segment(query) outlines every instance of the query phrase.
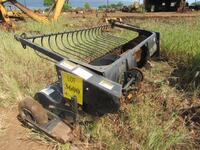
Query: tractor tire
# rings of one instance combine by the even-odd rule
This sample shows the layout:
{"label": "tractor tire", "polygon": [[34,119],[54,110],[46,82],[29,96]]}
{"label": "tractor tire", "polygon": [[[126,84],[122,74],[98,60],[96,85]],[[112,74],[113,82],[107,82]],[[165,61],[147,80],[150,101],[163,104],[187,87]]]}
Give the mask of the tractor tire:
{"label": "tractor tire", "polygon": [[37,101],[30,97],[25,98],[23,101],[21,101],[18,106],[19,115],[23,122],[26,122],[26,120],[30,120],[30,121],[35,123],[39,125],[43,125],[47,123],[48,121],[48,117],[47,113],[40,103],[37,102]]}

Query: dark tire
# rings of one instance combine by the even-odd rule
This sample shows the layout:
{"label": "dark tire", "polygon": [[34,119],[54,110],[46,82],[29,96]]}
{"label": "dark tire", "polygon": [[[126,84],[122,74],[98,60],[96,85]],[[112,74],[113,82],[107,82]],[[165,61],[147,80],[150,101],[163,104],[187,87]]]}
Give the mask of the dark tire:
{"label": "dark tire", "polygon": [[43,125],[47,123],[48,121],[48,117],[47,113],[40,103],[39,103],[35,100],[30,97],[25,98],[23,101],[21,101],[18,106],[19,115],[22,120],[22,121],[26,122],[26,118],[27,119],[39,125]]}
{"label": "dark tire", "polygon": [[135,68],[130,69],[130,71],[134,71],[137,72],[138,81],[141,82],[144,80],[144,75],[142,71],[138,68],[135,67]]}

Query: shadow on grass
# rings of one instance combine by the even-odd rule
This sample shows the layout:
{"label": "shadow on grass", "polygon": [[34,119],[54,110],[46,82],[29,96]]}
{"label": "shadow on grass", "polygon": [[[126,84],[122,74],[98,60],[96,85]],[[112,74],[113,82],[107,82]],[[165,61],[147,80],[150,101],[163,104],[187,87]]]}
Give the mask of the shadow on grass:
{"label": "shadow on grass", "polygon": [[184,56],[179,58],[173,58],[169,60],[168,60],[171,65],[174,66],[174,70],[172,71],[170,76],[168,80],[170,85],[171,86],[176,87],[176,89],[183,91],[192,96],[196,95],[199,99],[200,97],[200,53],[195,56],[185,57]]}

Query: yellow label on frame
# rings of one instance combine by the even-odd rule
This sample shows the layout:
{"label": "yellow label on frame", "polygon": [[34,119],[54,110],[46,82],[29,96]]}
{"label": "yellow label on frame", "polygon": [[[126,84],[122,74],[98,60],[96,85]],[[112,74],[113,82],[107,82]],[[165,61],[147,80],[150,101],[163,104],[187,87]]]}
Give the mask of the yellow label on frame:
{"label": "yellow label on frame", "polygon": [[77,103],[81,105],[83,104],[83,80],[79,77],[73,74],[67,73],[69,72],[62,71],[63,93],[64,97],[70,99],[74,96],[76,96],[77,100]]}

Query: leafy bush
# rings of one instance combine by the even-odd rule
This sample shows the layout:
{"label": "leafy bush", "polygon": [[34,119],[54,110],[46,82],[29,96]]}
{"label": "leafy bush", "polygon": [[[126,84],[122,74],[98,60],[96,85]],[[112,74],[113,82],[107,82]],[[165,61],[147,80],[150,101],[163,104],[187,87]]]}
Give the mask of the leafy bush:
{"label": "leafy bush", "polygon": [[87,2],[84,4],[84,8],[87,9],[91,9],[91,5]]}
{"label": "leafy bush", "polygon": [[123,3],[119,2],[116,4],[111,4],[107,6],[108,5],[103,5],[99,6],[99,9],[112,8],[118,10],[122,9],[123,5]]}
{"label": "leafy bush", "polygon": [[54,0],[44,0],[43,2],[44,6],[48,6],[52,5],[53,1]]}
{"label": "leafy bush", "polygon": [[[64,11],[72,9],[72,7],[70,3],[68,3],[68,0],[64,3],[63,9]],[[44,6],[51,6],[53,4],[54,0],[44,0],[43,2]]]}
{"label": "leafy bush", "polygon": [[63,7],[64,12],[65,11],[73,9],[72,8],[71,4],[69,3],[65,3]]}
{"label": "leafy bush", "polygon": [[190,5],[193,6],[200,6],[200,1],[196,2],[194,2]]}

